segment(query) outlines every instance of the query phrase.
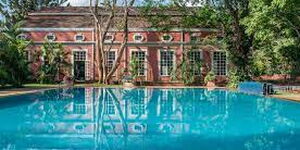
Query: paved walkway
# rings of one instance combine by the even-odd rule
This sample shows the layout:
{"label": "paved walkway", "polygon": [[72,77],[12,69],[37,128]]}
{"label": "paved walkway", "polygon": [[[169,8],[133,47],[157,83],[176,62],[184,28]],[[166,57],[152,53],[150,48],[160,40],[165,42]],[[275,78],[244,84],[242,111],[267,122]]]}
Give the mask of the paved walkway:
{"label": "paved walkway", "polygon": [[9,89],[0,89],[0,97],[10,96],[15,95],[25,94],[37,92],[42,90],[49,89],[47,88],[13,88]]}
{"label": "paved walkway", "polygon": [[296,101],[300,102],[300,94],[286,93],[278,95],[273,95],[272,97],[283,99],[289,100]]}
{"label": "paved walkway", "polygon": [[[43,87],[32,87],[18,88],[0,89],[0,97],[10,96],[14,95],[25,94],[37,92],[43,90],[54,88],[52,85],[52,87],[48,87],[47,86]],[[274,95],[272,97],[289,100],[296,101],[300,102],[300,93],[280,93],[282,94]],[[195,88],[195,86],[188,87],[186,86],[163,86],[165,87],[159,86],[149,86],[152,88]],[[119,88],[123,86],[109,86],[112,87],[119,87]],[[196,87],[199,88],[206,88],[204,87]],[[79,87],[82,87],[82,85],[79,85]],[[213,87],[212,89],[214,89]],[[77,86],[78,88],[78,85]]]}

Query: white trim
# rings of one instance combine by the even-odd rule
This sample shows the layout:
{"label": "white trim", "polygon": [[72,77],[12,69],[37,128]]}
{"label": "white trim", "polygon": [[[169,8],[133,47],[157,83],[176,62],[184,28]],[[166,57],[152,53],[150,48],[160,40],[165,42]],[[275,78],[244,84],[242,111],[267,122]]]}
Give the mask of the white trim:
{"label": "white trim", "polygon": [[226,51],[221,50],[217,49],[219,50],[212,51],[210,54],[211,58],[211,70],[209,71],[213,71],[215,74],[214,67],[214,53],[217,52],[224,52],[226,56],[226,63],[225,61],[226,66],[224,67],[226,67],[225,71],[225,75],[218,75],[214,74],[217,76],[227,76],[228,74],[228,60],[227,56],[228,56]]}
{"label": "white trim", "polygon": [[71,16],[86,15],[93,15],[90,13],[72,13],[62,12],[58,13],[48,12],[50,13],[45,12],[43,13],[30,13],[29,16],[55,16],[60,15],[58,16],[65,15]]}
{"label": "white trim", "polygon": [[[74,37],[74,41],[78,42],[82,42],[85,41],[85,37],[83,33],[77,33]],[[82,36],[82,40],[77,40],[77,36]]]}
{"label": "white trim", "polygon": [[47,32],[52,31],[92,31],[95,29],[93,28],[58,28],[60,27],[56,28],[49,28],[38,27],[34,28],[21,28],[22,31],[29,31],[27,32],[32,31],[44,31],[46,32],[49,31]]}
{"label": "white trim", "polygon": [[[118,56],[118,49],[111,49],[109,50],[105,49],[104,52],[105,57],[104,58],[106,59],[104,59],[106,66],[107,64],[107,59],[106,54],[107,56],[106,52],[114,52],[115,56],[115,59],[112,65],[113,65],[112,68],[115,64]],[[115,77],[116,75],[116,73],[118,73],[116,70],[112,76]],[[105,70],[107,71],[109,70]],[[106,72],[108,73],[110,72]]]}
{"label": "white trim", "polygon": [[144,49],[146,48],[142,49],[132,49],[128,50],[130,51],[129,58],[130,62],[132,57],[132,52],[139,52],[140,51],[145,52],[144,68],[144,75],[139,75],[139,77],[145,77],[147,80],[148,74],[148,49]]}
{"label": "white trim", "polygon": [[[194,51],[196,51],[200,52],[200,59],[202,62],[203,63],[201,67],[200,74],[195,76],[202,76],[203,71],[202,67],[203,68],[204,61],[205,61],[203,56],[203,52],[204,52],[202,49],[198,48],[196,49],[187,50],[189,51],[187,53]],[[190,60],[189,59],[189,61],[190,61]]]}
{"label": "white trim", "polygon": [[[95,42],[93,41],[84,41],[80,42],[74,41],[52,41],[52,43],[56,43],[67,44],[95,44]],[[31,43],[36,44],[43,44],[46,42],[44,41],[35,41],[37,42],[34,41]]]}
{"label": "white trim", "polygon": [[71,58],[72,70],[71,74],[74,78],[74,52],[79,52],[84,51],[86,55],[85,59],[84,63],[85,61],[85,80],[84,80],[85,82],[87,78],[86,75],[86,71],[87,67],[86,69],[86,63],[88,59],[87,56],[88,58],[88,49],[72,49],[71,52],[72,50],[71,54]]}
{"label": "white trim", "polygon": [[[92,31],[96,29],[94,28],[70,28],[56,27],[52,28],[40,27],[33,27],[31,28],[21,28],[21,30],[26,31]],[[183,31],[198,32],[203,31],[216,32],[220,31],[219,29],[211,28],[175,28],[168,30],[171,31],[179,32]],[[133,32],[150,31],[156,31],[160,32],[160,30],[155,28],[128,28],[128,31]],[[122,32],[122,30],[114,28],[113,29],[109,29],[110,32],[114,32],[112,31],[118,32]]]}
{"label": "white trim", "polygon": [[[22,34],[17,35],[17,38],[21,40],[27,40],[28,39],[28,35],[24,33],[20,33]],[[23,37],[23,38],[22,39],[22,37]]]}
{"label": "white trim", "polygon": [[188,51],[200,51],[201,53],[200,58],[201,56],[201,60],[205,59],[203,57],[203,49],[199,48],[194,48],[196,49],[192,49]]}
{"label": "white trim", "polygon": [[[104,44],[105,43],[110,43],[114,42],[115,38],[115,35],[111,33],[107,33],[104,38]],[[113,38],[111,40],[107,40],[105,39],[107,36],[111,36]]]}
{"label": "white trim", "polygon": [[[46,40],[50,42],[52,42],[56,40],[56,36],[55,33],[49,32],[51,33],[47,33],[44,38]],[[49,36],[53,36],[53,40],[49,40],[48,37]]]}
{"label": "white trim", "polygon": [[[139,43],[144,41],[145,37],[140,33],[135,33],[133,36],[133,40],[134,42],[138,42]],[[141,36],[141,40],[136,40],[135,37],[137,36]]]}
{"label": "white trim", "polygon": [[159,64],[158,68],[159,72],[158,72],[160,77],[170,77],[170,75],[161,75],[161,54],[160,56],[162,50],[163,51],[173,51],[173,71],[175,69],[176,65],[176,51],[173,49],[159,49],[158,52],[158,66]]}

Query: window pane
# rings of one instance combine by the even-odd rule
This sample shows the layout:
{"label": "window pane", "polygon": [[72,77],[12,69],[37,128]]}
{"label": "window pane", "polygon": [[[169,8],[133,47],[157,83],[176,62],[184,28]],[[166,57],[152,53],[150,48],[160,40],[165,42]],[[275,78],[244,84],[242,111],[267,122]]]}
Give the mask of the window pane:
{"label": "window pane", "polygon": [[86,61],[86,52],[84,51],[75,51],[74,54],[74,61]]}
{"label": "window pane", "polygon": [[106,71],[109,72],[110,72],[114,64],[116,56],[115,55],[115,51],[108,51],[110,52],[105,52],[106,56]]}
{"label": "window pane", "polygon": [[201,73],[201,64],[202,62],[201,51],[189,51],[188,54],[188,58],[190,62],[191,68],[193,70],[191,70],[194,74],[195,75],[200,75]]}
{"label": "window pane", "polygon": [[83,39],[84,39],[82,35],[77,35],[76,37],[76,41],[83,41]]}
{"label": "window pane", "polygon": [[143,36],[139,35],[135,35],[134,38],[135,41],[142,41],[143,40]]}
{"label": "window pane", "polygon": [[163,75],[171,75],[171,74],[173,70],[173,66],[174,62],[173,63],[174,52],[172,51],[161,51],[160,54],[160,58],[161,56],[160,61],[161,59],[160,66],[160,74]]}
{"label": "window pane", "polygon": [[144,76],[145,74],[145,67],[146,53],[143,51],[133,51],[132,54],[132,59],[133,57],[137,59],[138,67],[138,75],[140,76]]}
{"label": "window pane", "polygon": [[213,69],[215,74],[218,75],[226,75],[227,70],[227,66],[226,53],[224,52],[214,52],[213,55]]}

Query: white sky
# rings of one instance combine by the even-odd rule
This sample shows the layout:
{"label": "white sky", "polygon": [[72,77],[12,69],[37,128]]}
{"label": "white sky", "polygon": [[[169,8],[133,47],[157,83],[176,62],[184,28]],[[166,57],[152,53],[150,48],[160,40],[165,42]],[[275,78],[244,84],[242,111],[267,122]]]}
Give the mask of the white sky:
{"label": "white sky", "polygon": [[70,4],[73,6],[88,6],[89,4],[89,0],[69,0]]}

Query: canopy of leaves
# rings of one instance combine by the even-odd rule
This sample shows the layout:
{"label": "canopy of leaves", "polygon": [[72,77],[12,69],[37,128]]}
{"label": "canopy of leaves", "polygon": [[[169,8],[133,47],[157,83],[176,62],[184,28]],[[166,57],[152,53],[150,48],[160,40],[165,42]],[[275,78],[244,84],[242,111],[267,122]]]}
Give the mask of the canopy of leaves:
{"label": "canopy of leaves", "polygon": [[19,40],[18,35],[22,32],[19,30],[22,23],[20,22],[16,24],[15,24],[11,27],[4,26],[3,30],[0,34],[0,84],[3,85],[9,84],[17,87],[22,86],[22,85],[28,78],[29,73],[28,68],[28,62],[26,58],[25,52],[25,48],[30,44],[30,42],[25,40],[20,39]]}
{"label": "canopy of leaves", "polygon": [[[249,5],[250,9],[250,13],[242,22],[247,28],[246,32],[250,35],[253,35],[256,42],[255,49],[261,52],[254,53],[254,57],[260,57],[261,59],[263,53],[263,59],[267,59],[268,61],[259,64],[260,60],[254,61],[254,67],[257,69],[261,69],[263,73],[271,74],[276,73],[280,73],[279,70],[271,70],[274,69],[278,69],[283,70],[287,73],[298,74],[300,69],[299,67],[300,61],[300,4],[298,0],[287,0],[283,1],[273,0],[252,0]],[[277,66],[272,65],[276,64]]]}
{"label": "canopy of leaves", "polygon": [[0,3],[0,13],[4,18],[7,21],[5,22],[15,23],[24,19],[25,16],[31,11],[37,10],[43,7],[53,7],[60,6],[63,4],[67,3],[68,0],[1,0]]}

